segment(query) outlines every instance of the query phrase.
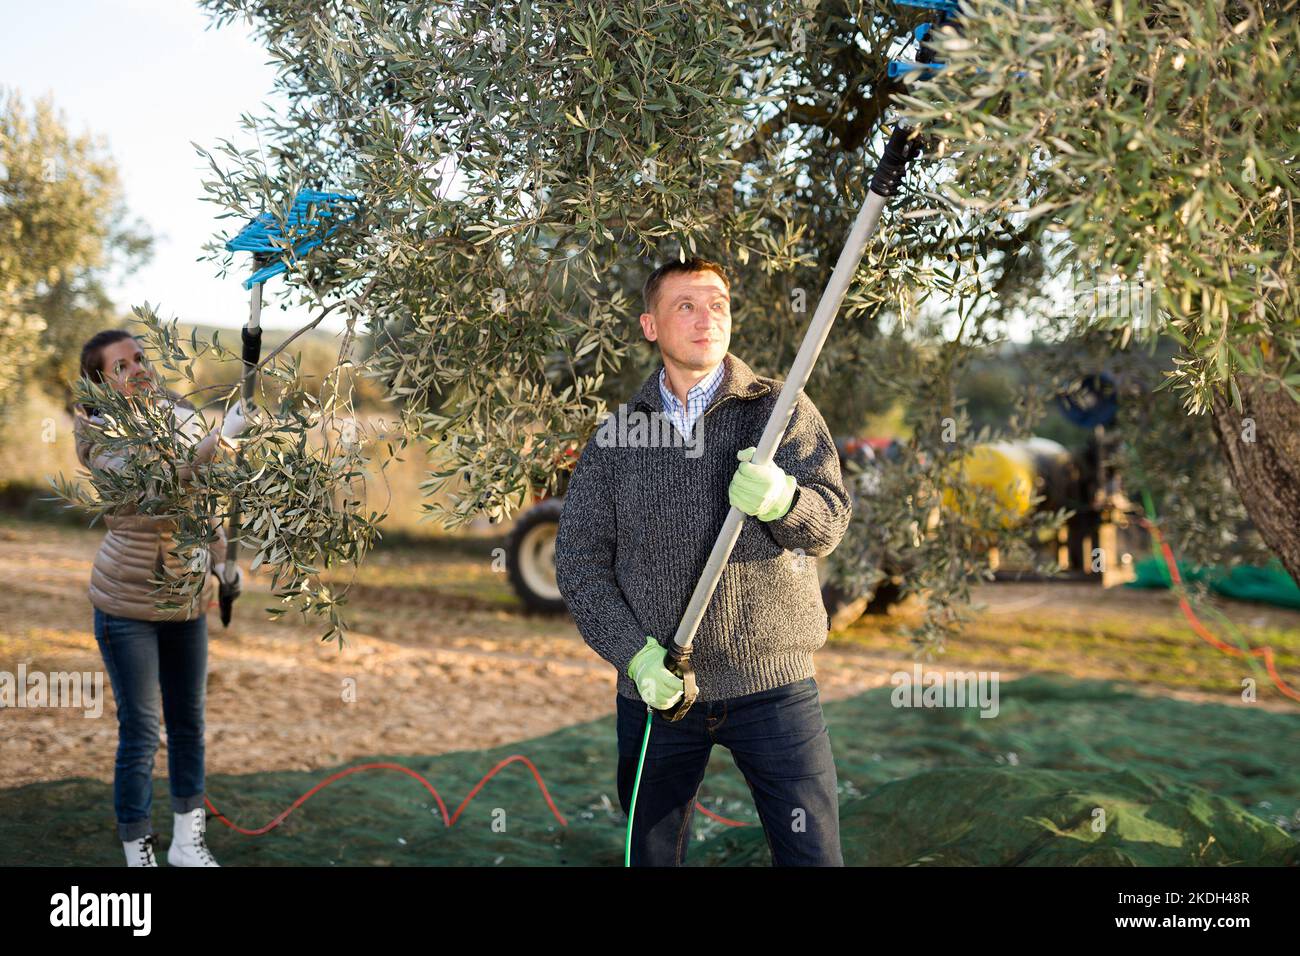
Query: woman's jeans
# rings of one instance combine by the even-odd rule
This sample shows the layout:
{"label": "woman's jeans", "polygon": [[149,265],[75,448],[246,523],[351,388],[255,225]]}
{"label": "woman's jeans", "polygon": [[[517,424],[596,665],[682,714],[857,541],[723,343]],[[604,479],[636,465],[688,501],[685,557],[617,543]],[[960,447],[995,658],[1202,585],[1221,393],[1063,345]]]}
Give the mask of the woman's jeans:
{"label": "woman's jeans", "polygon": [[172,809],[181,814],[204,805],[204,717],[207,665],[207,629],[206,614],[189,621],[145,621],[112,615],[94,608],[95,635],[108,672],[117,707],[119,735],[114,778],[114,804],[119,835],[122,841],[136,840],[151,833],[152,769],[159,742],[159,689],[167,734],[167,751]]}
{"label": "woman's jeans", "polygon": [[[693,807],[715,742],[727,748],[749,785],[775,865],[842,866],[836,771],[814,677],[783,686],[728,700],[696,703],[679,722],[669,722],[657,711],[653,714],[648,749],[634,813],[630,860],[633,866],[678,866],[686,861]],[[646,723],[646,704],[617,695],[618,791],[624,813],[628,812]]]}

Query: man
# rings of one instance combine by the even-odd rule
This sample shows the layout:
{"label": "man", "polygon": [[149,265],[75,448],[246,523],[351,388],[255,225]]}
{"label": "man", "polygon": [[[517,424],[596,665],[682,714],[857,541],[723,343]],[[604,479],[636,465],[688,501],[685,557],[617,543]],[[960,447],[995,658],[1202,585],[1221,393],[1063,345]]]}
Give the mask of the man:
{"label": "man", "polygon": [[[584,640],[617,669],[618,793],[627,813],[649,705],[655,711],[633,823],[632,865],[681,865],[685,860],[691,814],[714,742],[729,748],[752,793],[776,865],[841,865],[836,772],[815,681],[812,653],[826,642],[828,622],[813,558],[829,554],[842,539],[852,511],[832,438],[813,404],[802,392],[772,464],[761,469],[749,461],[780,391],[781,381],[760,377],[730,351],[730,284],[718,263],[694,258],[655,269],[645,283],[641,325],[647,340],[658,343],[663,363],[632,398],[633,412],[667,416],[681,433],[701,429],[693,456],[678,443],[588,441],[570,479],[555,548],[557,582]],[[683,719],[671,723],[658,712],[680,699],[683,681],[664,667],[664,658],[731,504],[749,514],[698,631],[691,656],[700,695]]]}

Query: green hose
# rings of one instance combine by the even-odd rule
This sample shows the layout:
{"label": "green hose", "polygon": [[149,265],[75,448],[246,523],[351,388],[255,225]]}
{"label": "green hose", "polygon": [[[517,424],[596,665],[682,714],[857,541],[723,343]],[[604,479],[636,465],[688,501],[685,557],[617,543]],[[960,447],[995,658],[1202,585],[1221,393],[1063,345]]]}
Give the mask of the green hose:
{"label": "green hose", "polygon": [[637,796],[639,789],[645,757],[647,751],[653,713],[652,709],[647,705],[647,720],[635,778],[634,787],[628,812],[628,825],[625,846],[625,867],[630,867],[630,855],[632,828]]}

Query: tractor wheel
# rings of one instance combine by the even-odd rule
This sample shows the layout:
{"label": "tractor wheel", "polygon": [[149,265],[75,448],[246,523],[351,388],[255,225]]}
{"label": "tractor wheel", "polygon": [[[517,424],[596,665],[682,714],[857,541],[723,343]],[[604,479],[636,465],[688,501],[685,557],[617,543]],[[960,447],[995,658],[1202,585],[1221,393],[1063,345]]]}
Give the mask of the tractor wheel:
{"label": "tractor wheel", "polygon": [[531,611],[550,613],[566,612],[567,608],[556,582],[554,549],[559,520],[563,507],[563,498],[546,498],[528,510],[518,518],[507,539],[506,546],[507,567],[512,586],[524,605]]}

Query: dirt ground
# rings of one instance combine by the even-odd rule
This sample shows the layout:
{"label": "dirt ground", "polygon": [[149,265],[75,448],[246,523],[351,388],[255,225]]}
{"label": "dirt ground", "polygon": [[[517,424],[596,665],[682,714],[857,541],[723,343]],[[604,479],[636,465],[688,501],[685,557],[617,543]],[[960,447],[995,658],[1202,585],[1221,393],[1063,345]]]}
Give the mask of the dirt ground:
{"label": "dirt ground", "polygon": [[[523,615],[509,591],[505,576],[481,556],[381,548],[369,557],[351,593],[349,616],[353,626],[345,648],[319,642],[323,627],[295,616],[269,621],[269,577],[249,574],[230,629],[223,630],[214,606],[209,613],[209,680],[207,710],[207,769],[210,774],[317,769],[372,755],[425,755],[500,745],[613,713],[615,675],[583,642],[569,618]],[[103,531],[5,520],[0,530],[0,669],[15,673],[22,662],[30,672],[103,671],[85,587]],[[1063,628],[1095,624],[1100,608],[1118,620],[1160,621],[1172,640],[1194,646],[1196,638],[1181,634],[1175,603],[1167,593],[1112,591],[1064,585],[996,585],[980,592],[988,606],[969,646],[934,667],[996,668],[1004,681],[1041,665],[1031,654],[1020,665],[1006,623],[1044,617]],[[110,702],[97,720],[70,708],[0,709],[0,788],[77,776],[111,781],[118,725]],[[823,699],[836,700],[888,682],[890,673],[914,664],[906,641],[869,619],[817,653],[816,668]],[[1232,612],[1242,625],[1300,635],[1300,614],[1246,605]],[[1152,691],[1193,699],[1240,703],[1229,682],[1222,694],[1152,682]],[[1089,671],[1087,650],[1073,650],[1052,669]],[[1295,705],[1280,699],[1257,705],[1292,710]],[[165,734],[155,772],[165,773]],[[354,681],[355,701],[344,699]]]}

